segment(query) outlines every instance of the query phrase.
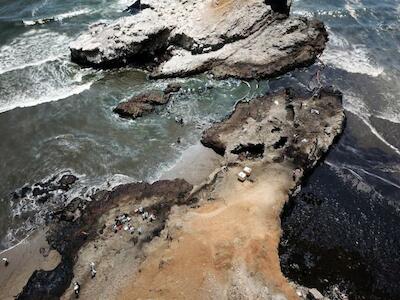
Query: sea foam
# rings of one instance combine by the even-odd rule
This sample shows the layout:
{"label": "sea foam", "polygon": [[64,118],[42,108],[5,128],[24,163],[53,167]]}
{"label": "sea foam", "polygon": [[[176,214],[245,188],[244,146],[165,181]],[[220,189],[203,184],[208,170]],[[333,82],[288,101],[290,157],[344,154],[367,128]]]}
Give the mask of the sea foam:
{"label": "sea foam", "polygon": [[365,45],[359,44],[354,45],[349,43],[346,39],[338,34],[329,30],[329,40],[327,48],[321,57],[322,61],[327,64],[351,73],[365,74],[374,77],[381,75],[385,71],[382,67],[377,65],[371,57]]}
{"label": "sea foam", "polygon": [[60,14],[53,16],[42,18],[27,20],[22,20],[23,24],[26,26],[42,25],[51,22],[60,22],[66,19],[68,19],[82,15],[84,15],[92,13],[93,11],[87,8],[83,8],[85,9],[73,10],[73,11]]}
{"label": "sea foam", "polygon": [[0,74],[1,74],[15,70],[23,69],[27,67],[40,65],[41,64],[58,59],[64,55],[68,54],[68,48],[64,46],[70,42],[70,38],[66,35],[61,34],[44,29],[37,30],[33,29],[17,37],[8,44],[0,47]]}

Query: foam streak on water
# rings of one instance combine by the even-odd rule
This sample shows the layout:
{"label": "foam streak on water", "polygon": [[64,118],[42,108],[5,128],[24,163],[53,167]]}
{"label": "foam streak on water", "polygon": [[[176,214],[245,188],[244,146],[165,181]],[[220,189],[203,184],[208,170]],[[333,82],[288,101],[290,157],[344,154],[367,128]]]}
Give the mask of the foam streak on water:
{"label": "foam streak on water", "polygon": [[344,98],[344,106],[345,110],[349,111],[357,116],[370,130],[378,139],[391,149],[397,154],[400,155],[400,150],[387,141],[375,128],[370,122],[369,118],[370,118],[371,114],[367,107],[361,99],[353,95],[346,94]]}
{"label": "foam streak on water", "polygon": [[383,73],[384,69],[376,64],[371,58],[365,45],[359,44],[351,44],[343,37],[329,30],[329,40],[327,48],[321,57],[321,60],[325,63],[344,70],[351,73],[365,74],[373,77],[377,77]]}
{"label": "foam streak on water", "polygon": [[395,182],[394,182],[372,172],[365,170],[364,168],[353,165],[336,163],[329,161],[325,161],[325,163],[329,166],[334,169],[345,169],[347,170],[360,180],[364,181],[362,177],[358,172],[362,173],[380,180],[381,181],[398,189],[400,189],[400,185]]}
{"label": "foam streak on water", "polygon": [[35,106],[39,104],[61,100],[70,97],[70,96],[79,94],[86,90],[90,89],[93,82],[89,82],[84,84],[73,87],[74,88],[68,87],[62,88],[57,90],[53,90],[47,94],[40,96],[36,98],[32,98],[26,97],[27,98],[22,98],[18,101],[12,101],[8,102],[1,107],[0,108],[0,113],[19,107],[26,107]]}

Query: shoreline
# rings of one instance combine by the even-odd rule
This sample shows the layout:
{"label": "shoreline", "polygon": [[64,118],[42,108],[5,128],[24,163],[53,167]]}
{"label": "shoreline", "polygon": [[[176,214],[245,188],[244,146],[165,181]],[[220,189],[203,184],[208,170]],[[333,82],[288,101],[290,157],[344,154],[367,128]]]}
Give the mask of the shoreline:
{"label": "shoreline", "polygon": [[200,185],[205,182],[209,175],[217,169],[221,164],[223,158],[210,149],[205,147],[199,142],[191,146],[183,152],[179,160],[175,163],[173,167],[163,173],[159,180],[172,180],[178,178],[183,179],[195,186]]}
{"label": "shoreline", "polygon": [[[38,298],[45,294],[68,299],[72,298],[72,283],[78,281],[81,285],[81,298],[88,299],[96,295],[109,299],[156,298],[178,298],[195,293],[195,298],[220,297],[279,297],[284,296],[288,299],[298,299],[298,293],[283,275],[280,268],[278,249],[281,234],[280,213],[289,196],[300,182],[303,173],[313,168],[342,130],[344,116],[339,93],[328,90],[321,91],[319,96],[298,96],[287,90],[279,93],[255,99],[247,103],[239,103],[231,116],[205,131],[201,142],[220,154],[223,148],[222,168],[215,170],[215,164],[202,164],[200,154],[210,158],[210,152],[200,145],[189,148],[179,164],[170,171],[172,175],[188,169],[187,176],[192,176],[197,164],[203,170],[202,179],[208,173],[213,173],[201,184],[194,186],[182,179],[162,180],[152,183],[135,183],[118,186],[111,191],[99,191],[89,203],[78,199],[59,212],[50,223],[47,237],[51,246],[60,252],[62,260],[55,270],[48,272],[40,271],[32,276],[18,299]],[[246,165],[253,169],[250,179],[242,183],[237,180],[237,173]],[[129,216],[129,221],[123,230],[114,230],[115,218],[122,214]],[[97,273],[95,279],[90,279],[89,262],[95,262]],[[155,222],[145,216],[134,211],[140,209],[155,215]],[[249,146],[258,143],[264,145],[262,152],[257,153]],[[51,286],[46,286],[47,278],[60,278],[60,282]],[[303,143],[308,139],[317,139],[312,143]],[[135,230],[131,234],[127,230],[132,225]],[[310,109],[318,110],[318,114],[310,113]],[[310,126],[314,128],[313,134],[309,131]],[[305,171],[298,173],[299,168]]]}
{"label": "shoreline", "polygon": [[[19,293],[26,284],[31,274],[36,270],[52,270],[58,265],[60,257],[56,250],[51,250],[52,256],[43,260],[38,254],[41,248],[48,249],[49,245],[46,240],[46,230],[43,228],[36,228],[31,233],[16,244],[0,252],[0,257],[7,257],[10,261],[9,267],[5,268],[5,272],[0,272],[0,286],[5,287],[0,293],[0,299],[13,299]],[[170,169],[163,173],[159,180],[172,180],[176,178],[181,178],[186,180],[194,185],[199,185],[203,184],[211,173],[217,169],[222,160],[220,156],[208,148],[204,147],[201,143],[197,143],[184,151],[179,159]],[[19,263],[19,269],[22,273],[10,275],[8,271],[15,268],[15,258],[21,258],[22,256],[27,265],[21,268]],[[5,294],[7,290],[13,291],[12,294]],[[32,256],[25,256],[28,254]]]}
{"label": "shoreline", "polygon": [[54,250],[52,250],[46,240],[46,232],[43,228],[35,231],[18,244],[9,249],[5,250],[1,253],[1,257],[7,257],[10,263],[6,268],[2,263],[1,267],[0,278],[0,298],[5,300],[8,299],[14,299],[21,291],[28,281],[32,273],[36,270],[41,269],[51,271],[60,263],[61,258],[58,252]]}

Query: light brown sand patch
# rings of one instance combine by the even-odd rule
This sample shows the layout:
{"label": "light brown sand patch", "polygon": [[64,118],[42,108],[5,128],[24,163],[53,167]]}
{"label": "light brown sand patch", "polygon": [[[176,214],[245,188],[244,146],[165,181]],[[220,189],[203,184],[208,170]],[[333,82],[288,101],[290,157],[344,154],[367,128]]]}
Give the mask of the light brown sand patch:
{"label": "light brown sand patch", "polygon": [[[120,293],[117,299],[217,299],[262,297],[285,294],[289,299],[297,299],[295,293],[281,273],[277,250],[280,234],[279,212],[287,198],[288,189],[291,188],[290,169],[270,165],[267,169],[254,172],[259,175],[254,183],[246,182],[242,184],[236,180],[237,169],[231,169],[217,185],[213,195],[216,200],[197,209],[190,210],[184,215],[177,213],[170,216],[170,233],[172,241],[159,242],[149,251],[147,259],[141,267],[141,272],[136,275]],[[180,224],[174,230],[174,224]],[[250,281],[252,288],[247,286]]]}
{"label": "light brown sand patch", "polygon": [[57,251],[53,250],[49,251],[49,246],[46,240],[44,231],[39,230],[17,246],[1,254],[1,257],[7,257],[10,263],[6,268],[2,263],[0,269],[0,299],[13,299],[19,293],[20,293],[32,274],[36,270],[52,270],[60,263],[61,257]]}

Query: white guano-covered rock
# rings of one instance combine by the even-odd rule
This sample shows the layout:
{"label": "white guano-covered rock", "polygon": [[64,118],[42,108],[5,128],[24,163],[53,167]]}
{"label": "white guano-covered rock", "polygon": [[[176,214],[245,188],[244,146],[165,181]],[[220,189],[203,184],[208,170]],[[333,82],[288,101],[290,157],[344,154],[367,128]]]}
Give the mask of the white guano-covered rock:
{"label": "white guano-covered rock", "polygon": [[283,73],[296,67],[311,63],[324,48],[328,37],[322,22],[287,16],[273,11],[263,0],[221,0],[216,2],[209,0],[174,0],[164,1],[148,0],[144,3],[150,7],[133,16],[125,17],[110,24],[100,24],[93,26],[70,45],[72,60],[80,64],[100,68],[108,68],[130,64],[151,69],[153,77],[171,77],[182,76],[209,71],[220,77],[232,76],[241,78],[270,77]]}

